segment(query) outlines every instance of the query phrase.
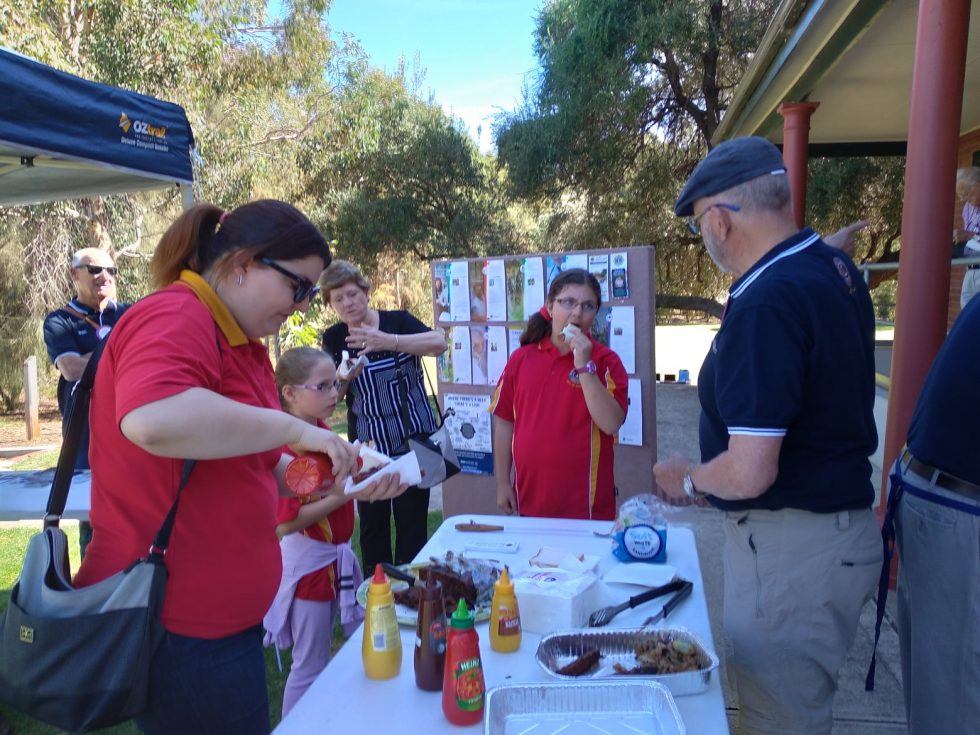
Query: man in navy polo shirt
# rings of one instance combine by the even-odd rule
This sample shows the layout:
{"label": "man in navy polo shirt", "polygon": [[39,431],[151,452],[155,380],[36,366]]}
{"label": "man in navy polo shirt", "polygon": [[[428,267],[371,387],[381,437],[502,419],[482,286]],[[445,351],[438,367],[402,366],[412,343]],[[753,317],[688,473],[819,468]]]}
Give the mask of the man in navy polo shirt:
{"label": "man in navy polo shirt", "polygon": [[980,720],[980,560],[977,549],[980,536],[980,456],[974,440],[980,401],[975,372],[980,361],[980,299],[972,299],[960,314],[930,370],[913,414],[907,438],[907,449],[901,454],[892,473],[889,514],[894,513],[900,563],[898,586],[898,626],[904,692],[910,735],[974,732]]}
{"label": "man in navy polo shirt", "polygon": [[[100,340],[107,336],[128,305],[116,303],[116,280],[117,270],[109,254],[97,248],[84,248],[73,255],[70,274],[77,295],[66,305],[49,313],[44,321],[43,334],[50,359],[60,373],[57,391],[59,410],[64,420],[67,416],[73,386],[81,377],[92,353]],[[89,469],[88,456],[89,430],[86,422],[80,442],[75,469]],[[80,524],[79,541],[82,556],[91,537],[91,525],[83,520]]]}
{"label": "man in navy polo shirt", "polygon": [[675,215],[686,216],[692,233],[700,235],[717,266],[734,276],[723,320],[699,375],[701,465],[677,455],[653,467],[657,483],[665,496],[680,499],[703,495],[726,515],[724,629],[733,653],[727,663],[738,687],[741,725],[749,733],[830,733],[839,666],[854,640],[862,606],[874,590],[882,555],[879,527],[870,509],[874,497],[869,459],[878,442],[874,421],[873,309],[866,285],[848,256],[812,231],[795,226],[785,165],[777,148],[762,138],[741,138],[718,145],[695,169],[675,204]]}

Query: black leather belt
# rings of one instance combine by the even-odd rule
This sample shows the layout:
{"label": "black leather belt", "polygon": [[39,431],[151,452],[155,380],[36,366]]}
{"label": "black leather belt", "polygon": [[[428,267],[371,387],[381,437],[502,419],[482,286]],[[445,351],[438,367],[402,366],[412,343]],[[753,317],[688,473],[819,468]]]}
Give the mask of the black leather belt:
{"label": "black leather belt", "polygon": [[912,472],[922,479],[938,487],[976,499],[980,499],[980,486],[953,476],[921,461],[914,457],[906,447],[901,456],[901,461],[905,466],[907,470]]}

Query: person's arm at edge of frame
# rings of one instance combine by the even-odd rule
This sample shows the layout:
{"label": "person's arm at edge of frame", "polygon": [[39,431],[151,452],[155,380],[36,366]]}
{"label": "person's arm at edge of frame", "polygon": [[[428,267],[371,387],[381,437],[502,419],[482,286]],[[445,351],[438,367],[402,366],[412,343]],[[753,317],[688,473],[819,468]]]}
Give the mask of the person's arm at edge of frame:
{"label": "person's arm at edge of frame", "polygon": [[516,499],[511,481],[511,472],[513,461],[513,449],[514,423],[494,416],[493,421],[493,452],[494,474],[497,492],[497,505],[500,510],[509,515],[516,514],[517,509]]}
{"label": "person's arm at edge of frame", "polygon": [[687,497],[683,488],[684,475],[690,472],[692,482],[698,493],[711,495],[726,500],[746,500],[756,498],[764,494],[774,482],[778,473],[778,463],[783,437],[765,437],[742,435],[734,435],[729,438],[729,448],[707,463],[697,465],[681,455],[676,454],[654,466],[654,473],[658,487],[671,498],[682,499]]}
{"label": "person's arm at edge of frame", "polygon": [[298,451],[319,451],[327,454],[333,462],[335,476],[341,477],[350,473],[356,460],[357,449],[329,430],[317,428],[278,409],[264,408],[243,404],[204,388],[194,387],[172,396],[143,405],[127,413],[120,422],[120,430],[127,439],[151,454],[165,457],[191,459],[217,459],[251,454],[289,445]]}

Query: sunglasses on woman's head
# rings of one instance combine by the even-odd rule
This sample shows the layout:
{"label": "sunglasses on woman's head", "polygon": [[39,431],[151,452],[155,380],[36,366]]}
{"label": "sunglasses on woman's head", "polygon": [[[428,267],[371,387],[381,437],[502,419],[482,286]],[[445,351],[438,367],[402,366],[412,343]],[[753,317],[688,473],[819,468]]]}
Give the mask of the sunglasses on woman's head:
{"label": "sunglasses on woman's head", "polygon": [[118,272],[118,268],[114,266],[104,266],[88,264],[82,266],[76,266],[76,268],[80,268],[85,267],[89,274],[95,276],[101,274],[104,270],[111,276],[115,277]]}
{"label": "sunglasses on woman's head", "polygon": [[295,289],[293,300],[294,304],[299,304],[308,299],[313,300],[321,289],[308,279],[285,268],[266,256],[261,256],[256,259],[267,266],[283,275],[291,281]]}

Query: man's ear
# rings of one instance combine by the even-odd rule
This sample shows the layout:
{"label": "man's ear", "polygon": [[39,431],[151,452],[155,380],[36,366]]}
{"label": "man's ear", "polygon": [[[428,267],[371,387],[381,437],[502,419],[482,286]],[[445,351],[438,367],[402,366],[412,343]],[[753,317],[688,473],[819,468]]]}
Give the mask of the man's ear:
{"label": "man's ear", "polygon": [[726,241],[732,232],[733,226],[732,214],[729,210],[722,207],[718,207],[714,210],[716,214],[708,224],[714,228],[712,233],[717,241],[722,242]]}

